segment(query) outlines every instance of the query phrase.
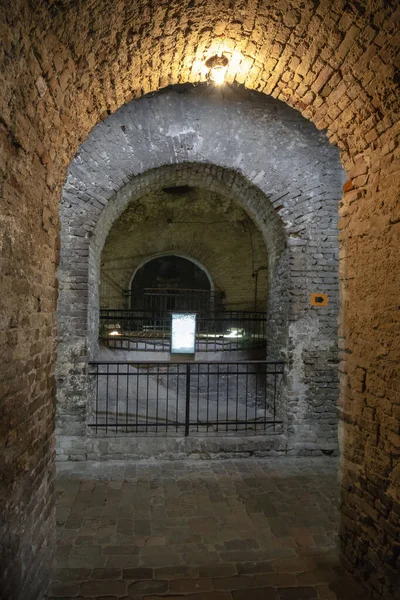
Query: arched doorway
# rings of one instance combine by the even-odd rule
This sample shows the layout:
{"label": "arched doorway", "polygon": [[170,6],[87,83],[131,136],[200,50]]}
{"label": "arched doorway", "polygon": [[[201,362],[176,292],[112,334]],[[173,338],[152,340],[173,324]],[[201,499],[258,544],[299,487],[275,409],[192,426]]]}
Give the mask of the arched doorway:
{"label": "arched doorway", "polygon": [[[140,198],[161,189],[184,186],[204,188],[220,195],[217,206],[234,200],[254,222],[262,234],[266,249],[264,260],[256,269],[248,269],[249,279],[245,290],[253,289],[266,273],[268,278],[268,353],[276,360],[287,359],[287,409],[283,409],[290,438],[286,449],[291,452],[335,452],[337,448],[336,418],[337,384],[337,347],[336,342],[338,299],[337,254],[333,248],[337,222],[337,203],[344,178],[336,150],[328,145],[323,135],[293,111],[281,103],[243,90],[232,91],[228,101],[237,116],[238,128],[244,121],[251,135],[236,136],[235,143],[221,152],[219,146],[232,130],[232,120],[217,94],[200,86],[186,91],[170,89],[127,105],[95,130],[70,171],[71,186],[67,186],[61,209],[65,231],[83,221],[90,222],[91,234],[88,240],[88,297],[75,294],[74,305],[80,304],[88,316],[86,329],[80,329],[75,340],[88,349],[88,357],[95,357],[98,346],[99,290],[98,283],[101,279],[101,254],[114,225],[131,203],[134,207],[132,227],[143,213]],[[97,178],[106,169],[113,173],[118,167],[110,159],[120,160],[120,144],[108,148],[107,165],[97,164],[88,179],[81,167],[81,156],[87,156],[114,127],[129,137],[129,147],[135,147],[142,160],[135,162],[135,153],[129,163],[131,171],[144,170],[140,175],[135,175],[115,193],[110,193],[104,209],[99,211],[97,201],[79,203],[79,211],[71,210],[69,197],[75,185],[84,187],[93,198],[104,193]],[[70,319],[65,320],[62,302],[65,282],[69,285],[73,256],[80,257],[80,241],[74,236],[66,236],[64,249],[68,260],[62,258],[60,272],[60,307],[61,343],[59,355],[61,369],[71,369],[69,336],[63,336],[64,321],[68,330]],[[150,155],[145,152],[159,125],[153,118],[154,111],[161,111],[168,105],[171,136],[180,127],[185,132],[180,138],[180,154],[172,153],[167,136],[159,154]],[[71,394],[62,385],[59,394],[60,433],[78,421],[84,426],[86,415],[82,393],[82,417],[70,403]],[[329,294],[329,304],[320,310],[310,304],[311,293],[324,291]],[[230,271],[238,289],[244,278],[237,276],[243,261],[232,253]],[[128,127],[140,103],[143,122],[147,123],[140,133]],[[237,223],[234,230],[238,239],[249,239],[249,232]],[[190,211],[196,208],[193,202],[179,220],[189,227]],[[222,227],[219,217],[214,223],[216,240]],[[77,382],[85,372],[80,363],[77,370]],[[145,252],[155,253],[142,237]],[[270,151],[264,140],[274,142],[274,153]],[[166,218],[164,230],[174,230]],[[210,130],[219,132],[219,143]],[[308,169],[311,160],[316,167],[312,170]],[[81,386],[73,392],[81,395]],[[163,237],[161,231],[153,240]]]}

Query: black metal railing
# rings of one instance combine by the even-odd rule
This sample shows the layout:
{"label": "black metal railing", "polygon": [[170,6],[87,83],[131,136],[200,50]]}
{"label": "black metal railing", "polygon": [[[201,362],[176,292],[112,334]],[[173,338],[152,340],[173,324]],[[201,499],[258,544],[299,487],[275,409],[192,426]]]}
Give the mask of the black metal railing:
{"label": "black metal railing", "polygon": [[[170,347],[171,323],[171,314],[146,311],[113,310],[104,309],[100,310],[100,341],[111,349],[117,349],[141,351],[169,351]],[[267,323],[265,313],[260,313],[241,311],[229,311],[220,313],[198,314],[196,324],[196,352],[229,351],[263,348],[267,346],[266,331]]]}
{"label": "black metal railing", "polygon": [[155,361],[151,362],[114,363],[110,362],[90,362],[91,391],[93,396],[92,417],[88,425],[96,431],[130,434],[167,433],[178,435],[245,433],[257,434],[275,430],[276,426],[282,423],[277,414],[280,386],[284,368],[283,362],[269,360],[247,362],[192,362],[180,363]]}
{"label": "black metal railing", "polygon": [[111,306],[127,310],[131,309],[155,312],[161,313],[167,311],[190,311],[199,312],[206,314],[211,311],[219,311],[223,309],[225,295],[224,292],[205,290],[170,288],[148,288],[128,290],[117,289],[106,285],[107,281],[105,280],[101,300],[103,306]]}
{"label": "black metal railing", "polygon": [[130,294],[130,302],[129,306],[132,308],[139,308],[146,311],[151,311],[161,313],[167,311],[191,311],[206,314],[210,311],[221,310],[223,303],[224,294],[221,292],[207,290],[164,288],[143,288],[145,289],[132,290]]}

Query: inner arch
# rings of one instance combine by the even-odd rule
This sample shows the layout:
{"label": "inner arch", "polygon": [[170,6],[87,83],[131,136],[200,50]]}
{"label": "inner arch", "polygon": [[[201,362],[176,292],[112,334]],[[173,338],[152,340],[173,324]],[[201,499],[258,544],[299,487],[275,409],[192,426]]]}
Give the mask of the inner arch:
{"label": "inner arch", "polygon": [[201,263],[195,259],[175,253],[164,253],[144,260],[135,270],[132,276],[129,288],[132,291],[149,287],[159,289],[167,288],[203,290],[214,290],[214,285],[211,275]]}
{"label": "inner arch", "polygon": [[130,294],[130,304],[132,308],[157,311],[202,310],[203,305],[209,305],[209,301],[212,279],[205,269],[200,267],[198,262],[175,254],[164,254],[157,257],[150,258],[137,268],[132,278],[129,290]]}

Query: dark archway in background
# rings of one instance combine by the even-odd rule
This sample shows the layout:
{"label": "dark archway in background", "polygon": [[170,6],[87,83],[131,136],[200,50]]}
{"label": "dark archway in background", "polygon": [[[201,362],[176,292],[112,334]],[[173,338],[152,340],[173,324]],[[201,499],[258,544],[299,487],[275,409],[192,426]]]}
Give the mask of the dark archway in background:
{"label": "dark archway in background", "polygon": [[149,260],[137,270],[133,277],[131,287],[132,293],[146,288],[171,289],[211,290],[211,284],[209,279],[204,270],[187,258],[171,254],[154,258]]}
{"label": "dark archway in background", "polygon": [[204,304],[208,304],[212,287],[210,279],[204,270],[191,260],[177,255],[170,254],[153,258],[147,261],[137,269],[133,276],[130,291],[130,305],[133,310],[150,310],[158,312],[164,311],[201,309]]}

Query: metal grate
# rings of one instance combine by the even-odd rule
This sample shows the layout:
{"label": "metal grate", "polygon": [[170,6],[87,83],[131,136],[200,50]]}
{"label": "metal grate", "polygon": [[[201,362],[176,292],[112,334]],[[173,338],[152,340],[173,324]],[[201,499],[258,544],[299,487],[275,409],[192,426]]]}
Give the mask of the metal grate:
{"label": "metal grate", "polygon": [[190,289],[145,288],[141,290],[132,290],[130,301],[130,308],[161,313],[171,311],[189,311],[202,313],[206,314],[211,311],[221,310],[223,303],[224,294],[220,292]]}
{"label": "metal grate", "polygon": [[158,361],[125,363],[97,362],[90,363],[90,376],[92,384],[93,400],[92,417],[89,426],[97,431],[129,434],[170,433],[187,436],[191,435],[229,433],[264,433],[268,430],[275,431],[276,426],[283,422],[277,418],[277,401],[285,363],[277,361],[176,363]]}
{"label": "metal grate", "polygon": [[161,313],[167,311],[193,311],[200,312],[205,314],[211,311],[219,311],[223,309],[225,293],[216,291],[189,289],[163,288],[148,288],[132,290],[124,290],[118,286],[109,278],[105,278],[102,283],[101,304],[102,308],[110,308],[130,310],[141,310]]}

